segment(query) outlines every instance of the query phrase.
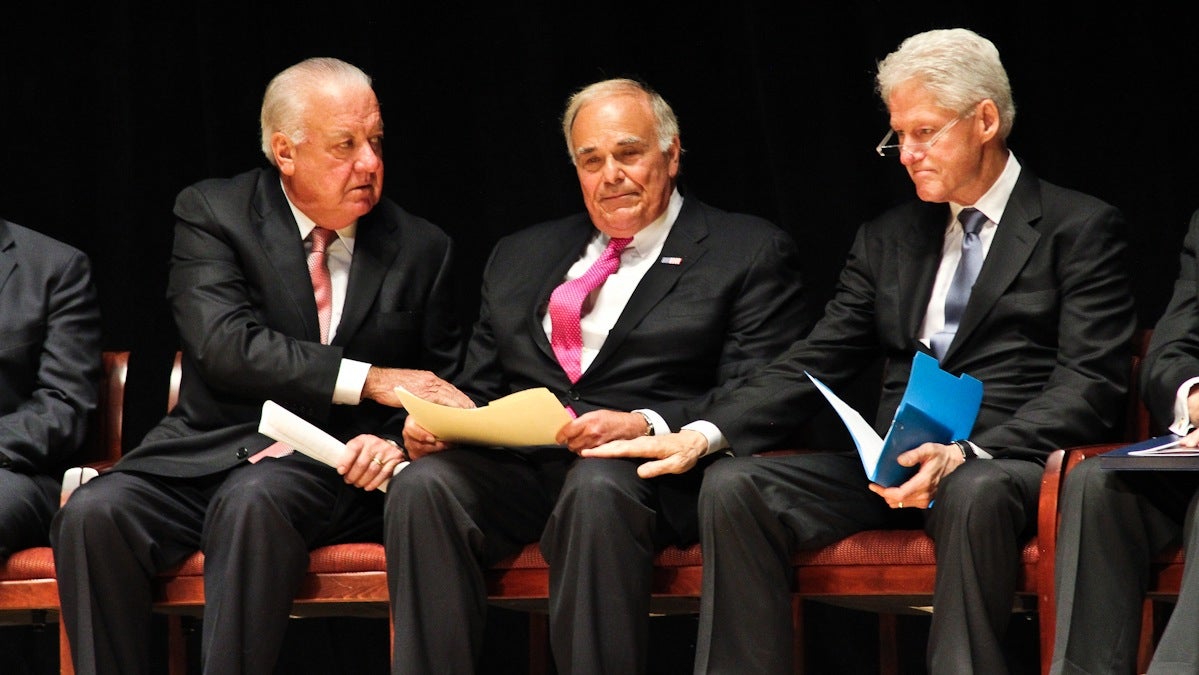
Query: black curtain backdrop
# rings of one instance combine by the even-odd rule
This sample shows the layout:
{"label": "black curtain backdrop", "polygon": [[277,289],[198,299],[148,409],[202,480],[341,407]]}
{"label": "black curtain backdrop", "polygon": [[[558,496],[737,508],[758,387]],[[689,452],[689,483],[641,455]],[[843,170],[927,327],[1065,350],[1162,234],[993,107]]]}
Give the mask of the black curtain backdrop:
{"label": "black curtain backdrop", "polygon": [[[936,27],[969,26],[997,43],[1012,80],[1018,114],[1010,145],[1027,168],[1056,183],[1092,193],[1122,208],[1128,217],[1141,323],[1156,321],[1167,299],[1187,218],[1199,204],[1192,105],[1199,57],[1191,20],[1180,9],[1133,2],[1099,12],[1091,3],[927,4],[922,7],[869,1],[798,3],[746,2],[579,6],[559,2],[410,4],[372,0],[342,6],[323,2],[134,2],[52,3],[0,9],[0,123],[8,140],[0,168],[0,215],[77,245],[92,256],[103,307],[105,347],[135,352],[130,395],[137,401],[140,372],[156,363],[152,382],[165,381],[165,357],[176,349],[173,322],[163,297],[172,233],[171,205],[178,190],[201,178],[231,175],[264,163],[257,138],[260,97],[272,74],[308,56],[331,55],[356,63],[374,77],[387,125],[385,194],[446,229],[457,242],[463,322],[474,319],[480,270],[495,239],[524,226],[581,209],[579,190],[557,122],[564,101],[576,87],[609,76],[640,77],[661,91],[677,110],[682,126],[684,189],[713,204],[768,217],[801,241],[808,283],[819,303],[827,299],[859,223],[914,193],[900,165],[872,153],[888,122],[873,89],[873,65],[909,34]],[[159,415],[155,388],[127,429],[134,442]]]}
{"label": "black curtain backdrop", "polygon": [[873,65],[907,35],[931,28],[968,26],[996,42],[1011,77],[1018,113],[1010,145],[1025,166],[1051,181],[1094,194],[1123,209],[1129,221],[1136,296],[1141,325],[1152,325],[1166,304],[1188,215],[1199,206],[1194,117],[1199,49],[1184,3],[1122,3],[1106,9],[1084,2],[945,3],[835,2],[608,3],[516,2],[220,2],[121,0],[105,3],[8,3],[0,12],[0,125],[7,140],[0,165],[0,215],[78,246],[91,256],[102,301],[105,348],[133,351],[126,444],[135,443],[161,414],[169,355],[177,348],[173,322],[164,299],[174,197],[184,186],[206,177],[231,175],[265,163],[257,139],[260,97],[272,74],[309,56],[338,56],[361,67],[374,77],[387,128],[385,194],[443,227],[456,240],[460,277],[460,315],[467,324],[474,318],[480,270],[496,238],[527,225],[582,209],[578,187],[557,122],[567,94],[596,79],[626,75],[646,80],[672,103],[682,124],[684,190],[714,205],[769,217],[801,242],[808,283],[818,303],[828,299],[857,226],[881,210],[914,195],[901,166],[872,152],[887,126],[885,110],[873,92]]}

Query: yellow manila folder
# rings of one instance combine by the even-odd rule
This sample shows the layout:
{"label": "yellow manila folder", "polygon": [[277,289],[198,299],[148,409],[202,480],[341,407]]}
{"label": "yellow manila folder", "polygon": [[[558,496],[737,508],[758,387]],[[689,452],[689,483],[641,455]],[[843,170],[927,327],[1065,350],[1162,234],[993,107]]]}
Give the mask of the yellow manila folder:
{"label": "yellow manila folder", "polygon": [[544,387],[521,391],[495,400],[485,406],[476,408],[457,408],[433,403],[420,398],[400,386],[394,390],[414,420],[442,441],[485,446],[519,447],[523,446],[556,445],[555,437],[561,427],[571,421],[570,414],[555,396]]}

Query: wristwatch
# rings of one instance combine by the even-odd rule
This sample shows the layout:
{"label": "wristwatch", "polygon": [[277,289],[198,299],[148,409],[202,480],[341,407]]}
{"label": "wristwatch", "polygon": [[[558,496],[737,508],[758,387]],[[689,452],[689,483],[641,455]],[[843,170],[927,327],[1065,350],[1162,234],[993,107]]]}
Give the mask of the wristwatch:
{"label": "wristwatch", "polygon": [[645,419],[646,425],[646,429],[643,435],[646,436],[651,436],[655,435],[655,429],[651,420],[647,414],[643,412],[639,411],[635,411]]}
{"label": "wristwatch", "polygon": [[964,460],[972,459],[977,457],[976,453],[972,444],[965,440],[955,440],[951,442],[958,446],[958,447],[962,453]]}

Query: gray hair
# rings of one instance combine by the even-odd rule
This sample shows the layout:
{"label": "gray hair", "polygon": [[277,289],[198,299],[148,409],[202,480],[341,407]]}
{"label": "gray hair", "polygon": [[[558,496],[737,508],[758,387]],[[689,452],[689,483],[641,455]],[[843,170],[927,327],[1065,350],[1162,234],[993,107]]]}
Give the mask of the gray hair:
{"label": "gray hair", "polygon": [[275,161],[271,146],[271,137],[276,132],[281,132],[297,143],[305,139],[305,119],[310,94],[321,86],[331,83],[371,88],[371,78],[355,66],[335,58],[317,57],[308,59],[289,67],[275,76],[267,86],[263,100],[260,117],[262,151],[273,166]]}
{"label": "gray hair", "polygon": [[877,91],[884,103],[888,102],[894,89],[913,79],[935,96],[941,106],[963,113],[982,100],[991,99],[996,104],[999,114],[999,138],[1006,139],[1012,128],[1016,112],[1008,77],[996,47],[991,41],[967,29],[956,28],[927,31],[905,39],[896,50],[879,62],[876,79]]}
{"label": "gray hair", "polygon": [[643,83],[628,78],[616,78],[593,83],[575,92],[568,100],[566,109],[562,119],[562,127],[571,163],[575,161],[575,149],[572,145],[571,131],[579,110],[586,104],[608,97],[622,95],[635,95],[647,98],[653,113],[659,149],[664,153],[669,149],[675,137],[679,136],[679,126],[677,118],[669,104],[655,91]]}

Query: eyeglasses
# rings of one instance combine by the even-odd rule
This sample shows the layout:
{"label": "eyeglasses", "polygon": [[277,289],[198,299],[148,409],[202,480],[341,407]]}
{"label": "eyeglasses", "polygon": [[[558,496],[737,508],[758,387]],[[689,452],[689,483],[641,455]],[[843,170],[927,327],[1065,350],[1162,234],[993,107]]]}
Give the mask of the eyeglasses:
{"label": "eyeglasses", "polygon": [[925,142],[913,142],[894,144],[888,144],[896,132],[892,129],[888,132],[876,147],[875,150],[879,156],[888,157],[899,157],[903,151],[913,155],[922,155],[928,152],[963,116],[959,115],[935,133]]}

